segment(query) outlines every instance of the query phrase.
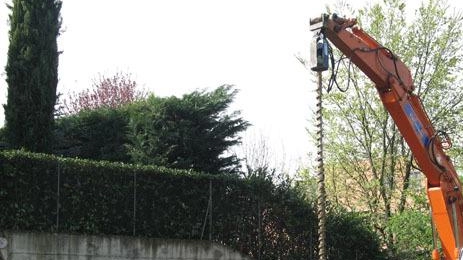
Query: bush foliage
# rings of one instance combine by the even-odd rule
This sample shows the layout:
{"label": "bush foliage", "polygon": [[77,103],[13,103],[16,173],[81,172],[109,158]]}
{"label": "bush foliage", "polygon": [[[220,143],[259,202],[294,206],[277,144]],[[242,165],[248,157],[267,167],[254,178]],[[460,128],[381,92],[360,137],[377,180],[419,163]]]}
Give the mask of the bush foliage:
{"label": "bush foliage", "polygon": [[57,140],[54,151],[59,155],[89,159],[160,165],[167,167],[181,169],[190,169],[212,173],[237,173],[240,168],[240,161],[236,155],[226,153],[229,148],[240,143],[239,133],[247,128],[249,123],[241,117],[239,111],[229,112],[228,108],[237,93],[231,86],[225,85],[209,92],[203,91],[195,91],[180,98],[151,96],[145,100],[116,108],[101,108],[93,110],[84,110],[74,115],[70,115],[57,120],[55,132]]}
{"label": "bush foliage", "polygon": [[[205,239],[211,236],[212,240],[231,246],[254,258],[269,259],[312,259],[315,255],[316,220],[311,206],[286,182],[276,185],[270,181],[259,178],[241,179],[227,175],[209,175],[182,170],[175,170],[159,167],[130,165],[119,163],[99,162],[57,157],[49,155],[27,153],[20,151],[0,151],[0,206],[2,210],[0,225],[3,229],[55,232],[75,232],[89,234],[131,235],[162,238],[193,239]],[[355,248],[372,250],[362,254],[358,259],[373,259],[380,254],[374,234],[367,231],[359,223],[349,226],[352,221],[332,216],[336,224],[329,227],[329,234],[338,234],[330,238],[338,256],[345,256],[344,251]],[[210,192],[212,196],[212,223],[207,213]],[[352,241],[346,248],[345,241]],[[347,259],[334,257],[329,259]],[[366,248],[365,243],[372,245]]]}
{"label": "bush foliage", "polygon": [[399,214],[394,215],[389,221],[388,226],[388,231],[394,234],[394,245],[393,250],[398,259],[429,259],[430,252],[433,250],[433,230],[430,213],[417,210],[407,210]]}
{"label": "bush foliage", "polygon": [[54,153],[60,155],[68,157],[74,157],[97,160],[115,161],[122,162],[129,162],[130,160],[126,147],[128,140],[127,136],[129,116],[127,110],[123,108],[112,109],[108,108],[102,108],[94,110],[85,110],[75,115],[72,115],[61,118],[56,121],[55,138],[57,141],[54,145]]}
{"label": "bush foliage", "polygon": [[210,92],[202,91],[195,91],[185,95],[181,98],[174,97],[162,98],[154,96],[149,97],[145,102],[140,102],[130,107],[129,140],[129,152],[133,162],[148,164],[161,165],[172,168],[189,169],[211,173],[238,173],[241,166],[239,160],[236,155],[226,153],[229,148],[240,143],[239,133],[245,130],[250,124],[240,117],[240,111],[231,112],[227,111],[237,92],[232,86],[224,85]]}

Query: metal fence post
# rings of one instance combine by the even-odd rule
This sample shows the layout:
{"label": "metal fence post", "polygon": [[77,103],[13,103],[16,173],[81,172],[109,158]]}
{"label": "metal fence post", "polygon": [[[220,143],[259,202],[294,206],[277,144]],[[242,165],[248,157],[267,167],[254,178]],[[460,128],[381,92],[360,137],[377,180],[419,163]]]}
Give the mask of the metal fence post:
{"label": "metal fence post", "polygon": [[209,215],[209,241],[212,241],[212,234],[213,230],[212,226],[213,222],[212,223],[213,218],[212,213],[212,202],[213,204],[212,195],[212,180],[210,180],[209,185],[209,204],[210,208]]}
{"label": "metal fence post", "polygon": [[60,181],[61,173],[60,175],[61,170],[60,168],[60,164],[58,161],[57,166],[57,190],[56,207],[56,230],[58,233],[59,229],[59,223],[60,205]]}
{"label": "metal fence post", "polygon": [[136,175],[136,170],[133,175],[133,236],[137,235],[136,234],[136,186],[137,182]]}
{"label": "metal fence post", "polygon": [[261,235],[262,229],[262,225],[261,212],[261,208],[260,199],[259,197],[257,201],[258,215],[258,260],[261,260],[262,242],[262,233]]}

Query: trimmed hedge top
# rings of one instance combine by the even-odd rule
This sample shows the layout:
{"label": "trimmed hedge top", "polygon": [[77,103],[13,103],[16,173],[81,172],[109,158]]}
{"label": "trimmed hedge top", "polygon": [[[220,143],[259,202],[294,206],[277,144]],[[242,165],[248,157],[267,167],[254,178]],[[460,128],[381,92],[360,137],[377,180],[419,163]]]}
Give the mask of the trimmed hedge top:
{"label": "trimmed hedge top", "polygon": [[5,150],[0,152],[0,158],[8,160],[25,160],[46,163],[53,163],[64,165],[69,168],[76,168],[99,169],[103,168],[106,170],[115,170],[118,172],[123,172],[132,174],[134,172],[139,172],[157,174],[164,174],[174,176],[179,176],[212,180],[217,179],[226,179],[232,181],[244,181],[235,175],[219,175],[211,174],[190,170],[174,169],[161,166],[147,165],[133,164],[120,162],[100,161],[76,158],[63,157],[49,154],[35,153],[19,150]]}
{"label": "trimmed hedge top", "polygon": [[[93,234],[124,235],[174,239],[208,239],[228,245],[254,258],[269,259],[310,259],[316,255],[316,218],[310,204],[305,201],[287,184],[274,185],[271,180],[258,178],[242,179],[232,175],[212,175],[190,171],[169,169],[164,167],[133,165],[129,164],[58,157],[51,155],[30,153],[22,151],[0,151],[0,227],[4,230],[36,231]],[[364,232],[361,227],[355,227],[340,239],[333,237],[336,241],[336,255],[352,255],[362,251],[360,259],[373,259],[378,253],[379,245],[372,232]],[[347,249],[344,245],[349,236],[356,242]],[[336,235],[336,229],[328,232]],[[342,224],[347,221],[340,219]]]}

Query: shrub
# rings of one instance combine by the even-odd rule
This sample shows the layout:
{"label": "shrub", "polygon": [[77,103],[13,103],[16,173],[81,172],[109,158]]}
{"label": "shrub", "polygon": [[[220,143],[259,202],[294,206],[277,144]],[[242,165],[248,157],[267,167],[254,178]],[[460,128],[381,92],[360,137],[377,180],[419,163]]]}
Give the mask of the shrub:
{"label": "shrub", "polygon": [[126,134],[127,132],[128,114],[124,108],[113,109],[103,108],[94,110],[85,110],[77,114],[57,119],[55,130],[56,142],[53,149],[55,154],[70,157],[77,157],[87,159],[125,162],[129,162],[130,158],[125,147],[128,141]]}
{"label": "shrub", "polygon": [[[212,240],[231,246],[254,258],[269,259],[310,259],[315,256],[316,222],[312,208],[287,182],[277,185],[263,178],[241,179],[228,175],[211,175],[195,172],[150,166],[131,165],[120,163],[100,162],[58,157],[50,155],[28,153],[21,151],[0,151],[0,207],[2,211],[0,222],[1,229],[54,232],[74,232],[88,234],[130,235],[173,239],[206,239],[210,235]],[[372,259],[380,253],[374,239],[363,229],[358,220],[350,218],[339,218],[335,214],[329,219],[328,232],[336,252],[350,252],[355,248],[362,250],[357,259]],[[213,206],[208,210],[210,198]],[[349,227],[352,223],[356,224],[353,229]]]}

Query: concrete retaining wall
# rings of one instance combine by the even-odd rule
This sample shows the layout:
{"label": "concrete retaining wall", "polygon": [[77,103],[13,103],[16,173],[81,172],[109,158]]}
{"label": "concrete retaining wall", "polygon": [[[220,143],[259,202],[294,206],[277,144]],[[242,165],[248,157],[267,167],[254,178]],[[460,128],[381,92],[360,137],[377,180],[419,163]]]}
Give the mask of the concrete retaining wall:
{"label": "concrete retaining wall", "polygon": [[[112,259],[121,260],[125,259],[142,260],[150,259],[159,260],[250,260],[250,258],[219,244],[202,241],[174,240],[167,240],[138,238],[118,236],[93,236],[61,234],[9,232],[5,232],[0,236],[6,239],[7,245],[3,245],[0,249],[1,254],[0,260],[105,260]],[[0,248],[3,242],[0,238]]]}

